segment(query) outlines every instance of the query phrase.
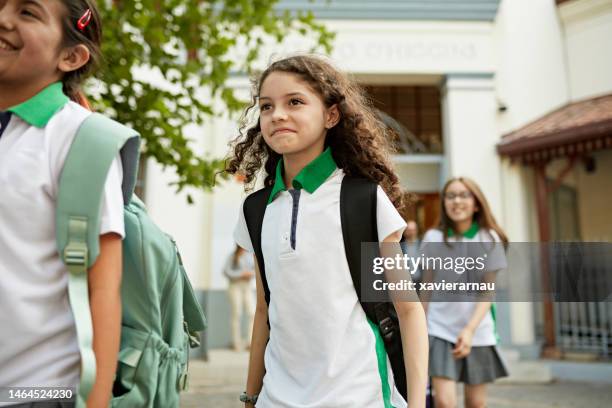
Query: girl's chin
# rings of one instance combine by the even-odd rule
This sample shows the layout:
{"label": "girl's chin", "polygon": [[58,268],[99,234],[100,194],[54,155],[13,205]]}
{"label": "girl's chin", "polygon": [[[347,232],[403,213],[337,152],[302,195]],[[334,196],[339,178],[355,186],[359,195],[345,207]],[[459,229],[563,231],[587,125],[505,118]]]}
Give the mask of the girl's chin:
{"label": "girl's chin", "polygon": [[273,146],[275,147],[271,147],[274,152],[281,155],[290,154],[292,151],[292,149],[281,146]]}
{"label": "girl's chin", "polygon": [[472,215],[469,215],[461,214],[459,215],[449,215],[449,217],[453,222],[458,223],[467,221],[472,219]]}
{"label": "girl's chin", "polygon": [[291,154],[295,153],[300,151],[300,149],[292,145],[277,145],[275,146],[271,146],[272,150],[273,150],[278,154],[284,155]]}

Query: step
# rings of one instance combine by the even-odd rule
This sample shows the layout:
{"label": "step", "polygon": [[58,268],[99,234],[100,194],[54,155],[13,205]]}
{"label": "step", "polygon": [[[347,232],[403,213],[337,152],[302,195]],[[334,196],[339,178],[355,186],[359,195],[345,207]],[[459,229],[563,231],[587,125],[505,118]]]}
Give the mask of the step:
{"label": "step", "polygon": [[515,362],[520,360],[520,351],[516,349],[502,347],[498,347],[498,349],[505,363],[506,362]]}
{"label": "step", "polygon": [[504,384],[546,384],[552,382],[553,378],[550,366],[547,362],[540,360],[519,361],[515,360],[504,360],[510,375],[495,382],[497,383]]}

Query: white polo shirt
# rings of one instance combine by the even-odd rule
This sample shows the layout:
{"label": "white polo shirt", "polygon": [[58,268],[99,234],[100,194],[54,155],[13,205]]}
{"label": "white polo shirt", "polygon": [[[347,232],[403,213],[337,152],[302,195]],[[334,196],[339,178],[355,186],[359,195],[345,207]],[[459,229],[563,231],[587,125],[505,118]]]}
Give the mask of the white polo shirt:
{"label": "white polo shirt", "polygon": [[[391,368],[377,326],[369,322],[359,302],[354,288],[345,254],[340,217],[340,190],[344,172],[337,169],[329,149],[302,170],[292,185],[301,188],[290,193],[284,187],[279,163],[276,181],[265,215],[262,228],[262,245],[266,274],[271,296],[268,312],[271,329],[264,359],[266,370],[257,408],[373,408],[406,407],[406,403],[396,389]],[[377,221],[380,240],[405,227],[405,223],[383,190],[378,187]],[[248,251],[254,252],[242,210],[235,232],[235,241]]]}
{"label": "white polo shirt", "polygon": [[[22,104],[9,109],[11,115],[5,127],[0,130],[0,382],[0,387],[29,386],[74,386],[78,383],[80,358],[74,321],[68,298],[68,273],[57,252],[55,219],[58,182],[64,162],[76,132],[90,112],[69,100],[62,92],[62,85],[57,82]],[[114,161],[106,181],[102,210],[100,235],[111,232],[124,236],[123,201],[121,189],[122,171],[119,160]]]}
{"label": "white polo shirt", "polygon": [[[477,302],[464,302],[458,301],[448,302],[432,300],[428,306],[427,318],[429,335],[443,339],[454,344],[460,333],[469,322],[474,312]],[[470,229],[460,236],[449,236],[448,242],[487,243],[495,242],[498,244],[488,248],[484,271],[497,271],[507,267],[506,257],[498,234],[493,230],[487,231],[478,227],[478,223],[474,223]],[[490,312],[486,314],[474,333],[471,346],[489,346],[497,344],[497,335],[494,315],[495,305],[493,304]],[[429,256],[433,252],[440,254],[439,250],[427,248],[427,244],[442,245],[444,237],[442,231],[435,229],[430,229],[424,236],[421,248],[422,252]]]}

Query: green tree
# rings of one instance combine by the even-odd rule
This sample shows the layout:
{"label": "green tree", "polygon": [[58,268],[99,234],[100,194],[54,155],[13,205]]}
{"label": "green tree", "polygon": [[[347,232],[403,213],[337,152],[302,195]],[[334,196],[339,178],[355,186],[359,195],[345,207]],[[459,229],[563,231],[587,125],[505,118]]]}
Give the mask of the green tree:
{"label": "green tree", "polygon": [[[223,101],[223,111],[234,113],[244,107],[244,102],[237,99],[227,82],[232,71],[250,74],[265,38],[272,38],[279,42],[289,33],[297,33],[314,38],[317,47],[329,52],[333,35],[314,20],[312,13],[304,12],[279,14],[274,8],[278,0],[151,0],[115,1],[99,0],[104,26],[103,52],[105,63],[98,78],[101,82],[91,94],[94,106],[118,120],[138,130],[144,139],[144,156],[152,157],[164,167],[175,167],[179,178],[174,183],[179,191],[188,186],[207,189],[212,187],[215,175],[222,167],[222,160],[195,156],[183,131],[187,124],[202,124],[216,113],[208,98],[201,98],[201,90],[206,89],[214,96]],[[154,84],[137,73],[143,70],[164,78]],[[231,51],[238,45],[247,52],[242,61],[235,61]]]}

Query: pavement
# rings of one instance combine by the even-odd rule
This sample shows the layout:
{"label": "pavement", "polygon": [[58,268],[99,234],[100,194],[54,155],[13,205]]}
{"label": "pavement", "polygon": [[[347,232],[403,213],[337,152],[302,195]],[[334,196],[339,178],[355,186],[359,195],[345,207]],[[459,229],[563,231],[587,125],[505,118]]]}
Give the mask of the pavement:
{"label": "pavement", "polygon": [[[598,382],[583,382],[543,380],[541,376],[527,377],[512,376],[511,379],[491,385],[488,390],[488,408],[607,408],[612,407],[612,385]],[[248,352],[237,352],[219,349],[209,351],[209,361],[192,360],[189,367],[190,373],[189,388],[181,397],[181,408],[234,408],[243,406],[238,400],[239,394],[244,390],[248,364]],[[537,362],[530,362],[529,370],[533,370]],[[461,396],[461,386],[458,392]],[[355,408],[360,408],[356,402]]]}

